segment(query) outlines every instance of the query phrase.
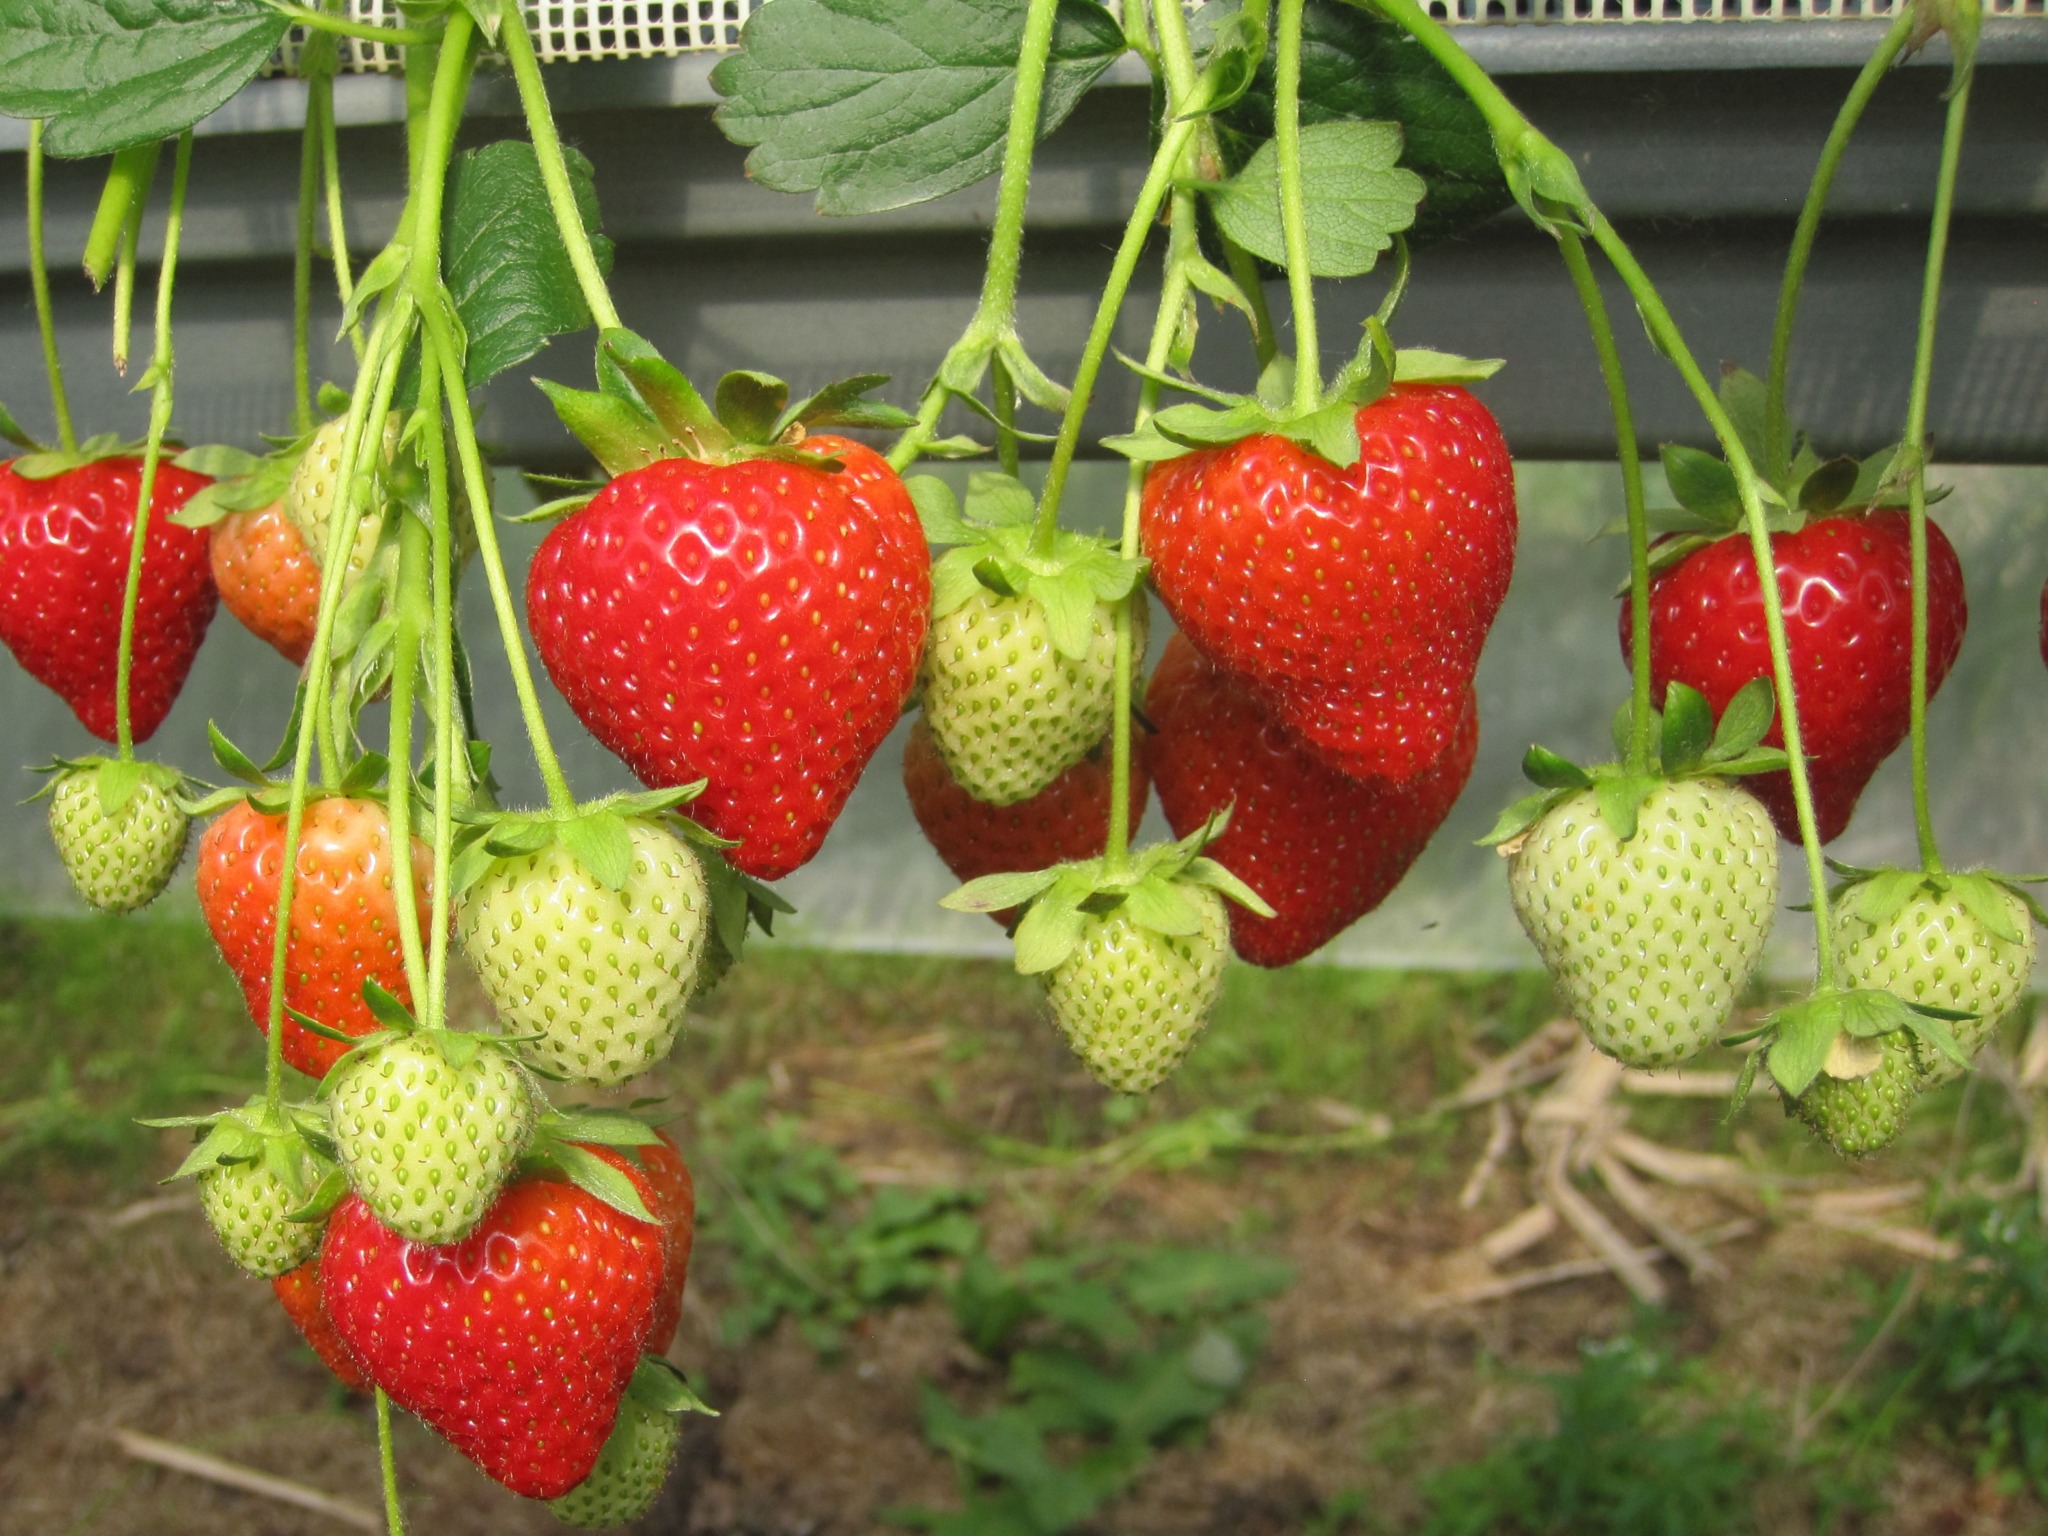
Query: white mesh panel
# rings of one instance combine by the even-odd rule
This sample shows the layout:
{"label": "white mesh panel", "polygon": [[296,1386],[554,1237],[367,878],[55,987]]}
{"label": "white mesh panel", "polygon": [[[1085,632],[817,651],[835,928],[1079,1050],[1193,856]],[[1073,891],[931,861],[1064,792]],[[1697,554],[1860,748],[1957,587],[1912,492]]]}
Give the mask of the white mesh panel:
{"label": "white mesh panel", "polygon": [[[540,58],[546,62],[662,57],[732,50],[750,13],[770,0],[528,0],[526,12]],[[1446,24],[1577,23],[1599,24],[1833,20],[1892,17],[1905,0],[1428,0],[1429,14]],[[343,69],[353,72],[388,72],[400,67],[399,49],[366,40],[342,39]],[[358,22],[398,25],[396,0],[346,0],[349,16]],[[1986,16],[2048,16],[2048,0],[1983,0]],[[287,37],[273,71],[288,70],[295,64],[305,36],[297,27]],[[1187,0],[1189,11],[1197,10],[1202,0]]]}

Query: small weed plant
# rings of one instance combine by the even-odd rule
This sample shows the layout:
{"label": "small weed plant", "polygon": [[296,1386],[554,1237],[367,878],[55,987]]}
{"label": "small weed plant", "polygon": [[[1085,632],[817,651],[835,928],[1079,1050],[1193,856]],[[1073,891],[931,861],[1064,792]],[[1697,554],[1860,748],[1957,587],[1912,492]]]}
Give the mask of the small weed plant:
{"label": "small weed plant", "polygon": [[1544,1377],[1556,1416],[1553,1430],[1515,1437],[1478,1460],[1450,1467],[1430,1477],[1423,1487],[1428,1514],[1419,1536],[1728,1536],[1757,1529],[1749,1501],[1752,1484],[1776,1464],[1771,1421],[1753,1401],[1709,1407],[1703,1373],[1649,1344],[1625,1337],[1610,1344],[1586,1347],[1578,1370]]}

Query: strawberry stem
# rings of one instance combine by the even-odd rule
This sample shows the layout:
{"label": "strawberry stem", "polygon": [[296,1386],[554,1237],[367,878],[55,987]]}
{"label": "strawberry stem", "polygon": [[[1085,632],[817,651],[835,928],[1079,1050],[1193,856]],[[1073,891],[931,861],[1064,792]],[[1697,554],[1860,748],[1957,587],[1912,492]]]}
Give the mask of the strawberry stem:
{"label": "strawberry stem", "polygon": [[1818,836],[1792,678],[1781,598],[1777,581],[1761,576],[1776,569],[1763,506],[1761,481],[1738,434],[1661,297],[1623,239],[1579,185],[1572,165],[1510,102],[1490,77],[1415,0],[1350,0],[1362,8],[1376,10],[1411,35],[1468,95],[1490,126],[1504,169],[1527,209],[1554,233],[1573,225],[1590,234],[1631,293],[1655,347],[1672,361],[1712,428],[1735,477],[1759,577],[1779,715],[1808,875],[1816,935],[1817,988],[1835,985],[1825,865]]}
{"label": "strawberry stem", "polygon": [[388,1536],[404,1536],[405,1527],[396,1473],[390,1401],[383,1388],[377,1387],[374,1392],[381,1480]]}
{"label": "strawberry stem", "polygon": [[520,0],[502,0],[500,41],[513,71],[539,169],[556,222],[587,307],[600,332],[622,328],[622,321],[613,303],[583,223]]}
{"label": "strawberry stem", "polygon": [[292,343],[294,396],[294,435],[303,436],[315,428],[309,340],[314,246],[316,239],[321,170],[319,101],[309,88],[302,138],[293,271],[293,322]]}
{"label": "strawberry stem", "polygon": [[193,139],[189,129],[178,140],[156,298],[154,350],[148,378],[152,389],[149,425],[141,471],[119,633],[115,695],[118,755],[123,762],[134,758],[130,700],[135,629],[153,495],[172,411],[174,362],[171,323],[171,307]]}
{"label": "strawberry stem", "polygon": [[136,164],[135,179],[118,231],[117,256],[112,312],[112,359],[117,372],[125,374],[131,350],[132,318],[141,226],[158,160],[159,145],[152,145]]}
{"label": "strawberry stem", "polygon": [[[460,392],[463,383],[458,373],[446,373],[438,350],[425,347],[421,361],[421,406],[432,424],[421,445],[428,478],[431,523],[430,552],[434,681],[431,698],[435,753],[433,854],[435,875],[430,896],[431,934],[426,1002],[421,1021],[429,1028],[445,1027],[451,891],[447,873],[452,867],[457,767],[455,722],[458,710],[454,673],[452,505],[446,442],[440,429],[442,394]],[[492,515],[486,502],[482,515]]]}
{"label": "strawberry stem", "polygon": [[[338,761],[338,734],[327,701],[334,628],[363,509],[359,477],[369,422],[376,422],[376,452],[381,454],[384,431],[404,357],[419,317],[409,284],[379,303],[345,421],[335,475],[336,492],[324,555],[314,641],[303,671],[313,730],[301,730],[294,750],[271,960],[271,991],[267,1019],[266,1100],[275,1107],[282,1101],[284,998],[288,967],[290,921],[314,742],[318,739],[323,765],[331,773]],[[470,44],[474,24],[459,10],[446,23],[454,47],[407,52],[408,164],[415,187],[431,164],[422,153],[434,107],[449,102],[458,116],[472,63]],[[402,909],[408,903],[411,887],[410,838],[394,843],[394,882]],[[394,239],[408,241],[418,223],[418,199],[409,197]],[[437,179],[445,179],[446,153],[452,149],[453,123],[439,135],[443,154]],[[415,77],[432,61],[433,83],[424,89]]]}
{"label": "strawberry stem", "polygon": [[[321,171],[328,229],[328,247],[341,303],[345,311],[353,296],[354,284],[348,251],[338,153],[338,136],[333,104],[334,81],[332,74],[317,74],[309,83],[310,109],[316,110],[319,124]],[[359,324],[350,324],[348,333],[359,367],[363,358],[364,338]]]}
{"label": "strawberry stem", "polygon": [[1307,227],[1301,179],[1300,90],[1304,0],[1280,0],[1277,17],[1274,139],[1278,163],[1282,227],[1295,342],[1295,369],[1292,406],[1298,414],[1307,414],[1318,405],[1322,387],[1312,276],[1309,263]]}
{"label": "strawberry stem", "polygon": [[[1114,874],[1126,867],[1130,836],[1130,796],[1134,675],[1136,665],[1133,605],[1144,599],[1140,588],[1125,597],[1117,612],[1113,690],[1111,782],[1105,865]],[[1161,295],[1145,359],[1149,374],[1165,369],[1189,290],[1188,263],[1199,256],[1193,200],[1189,193],[1175,190],[1169,206],[1169,233]],[[1160,61],[1166,79],[1168,120],[1178,115],[1178,105],[1190,98],[1196,84],[1196,71],[1186,30],[1185,14],[1177,0],[1166,0],[1155,7]],[[1119,552],[1127,561],[1138,558],[1145,464],[1134,460],[1128,465]],[[1163,388],[1154,376],[1142,380],[1133,431],[1142,430],[1155,411]]]}
{"label": "strawberry stem", "polygon": [[1785,398],[1789,352],[1802,286],[1827,198],[1849,141],[1878,85],[1904,49],[1919,19],[1919,4],[1908,2],[1900,11],[1848,94],[1827,137],[1798,220],[1783,277],[1775,319],[1767,379],[1762,472],[1770,484],[1780,484],[1788,474],[1791,448]]}
{"label": "strawberry stem", "polygon": [[[412,733],[421,644],[426,621],[430,622],[426,567],[431,557],[429,531],[416,517],[405,516],[400,521],[393,665],[388,735],[388,783],[387,806],[399,935],[407,982],[416,1004],[432,997],[416,902],[406,897],[414,888],[411,817],[415,785]],[[429,385],[423,366],[420,389],[421,407],[428,405]]]}
{"label": "strawberry stem", "polygon": [[1927,417],[1939,306],[1957,174],[1974,71],[1964,71],[1952,89],[1947,110],[1924,277],[1907,420],[1900,452],[1910,454],[1911,476],[1908,485],[1911,562],[1911,764],[1916,832],[1922,868],[1931,875],[1944,873],[1932,821],[1929,789],[1927,728],[1929,615],[1926,486]]}
{"label": "strawberry stem", "polygon": [[[1038,137],[1044,83],[1057,16],[1058,0],[1030,0],[1020,42],[998,197],[981,295],[973,318],[942,361],[921,398],[918,416],[886,457],[898,473],[914,462],[934,437],[945,409],[958,389],[978,385],[980,370],[993,364],[1000,370],[996,393],[1000,418],[1000,374],[1007,374],[1014,389],[1016,377],[1000,359],[1007,344],[1017,345],[1016,306],[1032,162]],[[972,372],[973,384],[959,374]]]}
{"label": "strawberry stem", "polygon": [[1805,757],[1773,547],[1764,512],[1759,478],[1739,435],[1653,284],[1607,219],[1594,208],[1591,234],[1629,289],[1657,348],[1673,361],[1715,433],[1735,477],[1759,579],[1779,717],[1807,869],[1816,935],[1816,988],[1829,989],[1835,984],[1826,868],[1817,829],[1807,762]]}
{"label": "strawberry stem", "polygon": [[1650,637],[1648,539],[1643,480],[1631,406],[1609,314],[1580,236],[1567,230],[1559,236],[1560,250],[1582,304],[1599,360],[1615,423],[1617,448],[1623,479],[1629,545],[1631,621],[1630,652],[1632,684],[1628,768],[1638,774],[1651,772],[1655,762]]}
{"label": "strawberry stem", "polygon": [[1079,363],[1050,462],[1033,532],[1033,553],[1050,554],[1057,533],[1059,507],[1078,446],[1087,407],[1114,334],[1116,320],[1159,211],[1181,166],[1198,124],[1192,118],[1168,123],[1119,245]]}
{"label": "strawberry stem", "polygon": [[27,190],[26,216],[31,284],[56,427],[62,449],[68,453],[76,450],[78,443],[63,376],[45,256],[44,229],[44,176],[43,123],[39,119],[30,122],[26,156]]}

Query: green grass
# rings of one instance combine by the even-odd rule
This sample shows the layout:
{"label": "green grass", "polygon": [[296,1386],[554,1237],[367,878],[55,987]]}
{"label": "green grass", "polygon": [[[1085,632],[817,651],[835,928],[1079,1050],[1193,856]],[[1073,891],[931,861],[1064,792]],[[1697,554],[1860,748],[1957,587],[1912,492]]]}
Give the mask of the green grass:
{"label": "green grass", "polygon": [[1548,1432],[1516,1435],[1479,1460],[1441,1470],[1425,1480],[1423,1491],[1428,1513],[1419,1536],[1733,1536],[1757,1528],[1751,1501],[1752,1486],[1778,1465],[1776,1424],[1758,1402],[1717,1392],[1704,1373],[1650,1345],[1625,1337],[1609,1344],[1586,1347],[1577,1371],[1543,1377],[1556,1420]]}
{"label": "green grass", "polygon": [[155,1134],[134,1124],[138,1117],[236,1101],[261,1087],[263,1039],[248,1019],[241,996],[201,924],[127,917],[63,919],[0,919],[0,1169],[32,1172],[55,1165],[88,1166],[111,1178],[132,1177],[152,1161]]}

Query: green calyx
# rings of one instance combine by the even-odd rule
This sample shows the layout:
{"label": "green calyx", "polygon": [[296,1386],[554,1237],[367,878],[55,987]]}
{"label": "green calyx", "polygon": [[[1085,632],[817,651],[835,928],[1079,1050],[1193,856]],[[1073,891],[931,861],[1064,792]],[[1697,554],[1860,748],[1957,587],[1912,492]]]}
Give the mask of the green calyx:
{"label": "green calyx", "polygon": [[1273,917],[1273,909],[1240,878],[1201,851],[1224,832],[1229,814],[1226,809],[1181,841],[1141,849],[1122,861],[1098,859],[1065,864],[1037,872],[989,875],[969,882],[940,901],[951,910],[990,913],[1021,906],[1026,909],[1014,933],[1018,973],[1037,974],[1055,970],[1071,956],[1082,940],[1085,920],[1116,915],[1139,927],[1175,937],[1201,932],[1200,912],[1180,887],[1206,886],[1261,916]]}
{"label": "green calyx", "polygon": [[[239,783],[196,795],[189,782],[181,806],[189,816],[203,817],[244,801],[267,816],[285,814],[289,808],[292,785],[270,776],[291,760],[301,726],[305,699],[303,682],[283,740],[270,759],[260,766],[209,720],[209,741],[218,767]],[[389,762],[382,754],[370,750],[353,757],[336,786],[309,788],[305,803],[328,797],[385,801]]]}
{"label": "green calyx", "polygon": [[[1637,772],[1621,761],[1584,768],[1538,744],[1528,748],[1522,770],[1540,789],[1505,808],[1493,828],[1478,842],[1480,846],[1508,846],[1565,799],[1589,789],[1596,794],[1603,819],[1621,842],[1634,838],[1641,806],[1660,783],[1691,778],[1728,778],[1783,770],[1788,764],[1783,750],[1761,746],[1776,713],[1771,682],[1759,677],[1743,687],[1729,702],[1717,727],[1704,695],[1681,683],[1670,685],[1664,711],[1652,713],[1660,760],[1653,772]],[[1625,703],[1613,718],[1616,753],[1626,757],[1631,712]]]}
{"label": "green calyx", "polygon": [[652,1212],[628,1175],[590,1150],[592,1144],[621,1150],[631,1157],[635,1148],[657,1144],[659,1136],[645,1120],[628,1110],[583,1106],[563,1111],[548,1106],[539,1116],[531,1140],[519,1163],[520,1175],[552,1178],[567,1182],[633,1219],[652,1224],[660,1219]]}
{"label": "green calyx", "polygon": [[[95,434],[71,450],[35,448],[9,461],[13,472],[22,479],[37,480],[52,479],[102,461],[119,458],[140,458],[145,451],[146,443],[122,439],[117,433]],[[10,431],[0,431],[0,435],[28,446],[30,441],[17,429]],[[12,426],[12,419],[8,418],[5,425]]]}
{"label": "green calyx", "polygon": [[611,796],[565,813],[544,810],[525,812],[484,811],[459,813],[465,824],[458,833],[450,877],[451,896],[460,897],[500,861],[531,856],[559,843],[603,888],[622,891],[632,875],[633,851],[627,824],[634,819],[645,820],[712,850],[733,845],[675,811],[703,793],[707,780],[678,787]]}
{"label": "green calyx", "polygon": [[100,812],[109,819],[117,817],[145,784],[152,785],[182,804],[196,787],[181,771],[160,763],[95,756],[80,758],[56,758],[32,771],[49,776],[47,782],[28,800],[32,802],[51,795],[72,777],[89,774],[94,778]]}
{"label": "green calyx", "polygon": [[1359,349],[1304,411],[1295,406],[1295,366],[1293,358],[1279,355],[1263,370],[1254,395],[1244,396],[1210,390],[1181,375],[1153,370],[1127,357],[1122,360],[1143,377],[1200,397],[1198,401],[1165,408],[1134,432],[1104,439],[1103,445],[1137,462],[1171,460],[1191,451],[1227,445],[1255,435],[1272,434],[1297,442],[1343,469],[1357,463],[1361,450],[1356,424],[1357,409],[1383,397],[1397,384],[1462,384],[1487,379],[1503,365],[1500,360],[1474,360],[1429,350],[1395,351],[1381,315],[1368,318]]}
{"label": "green calyx", "polygon": [[[1717,393],[1758,473],[1767,530],[1773,533],[1794,533],[1816,518],[1907,506],[1909,489],[1920,455],[1896,444],[1859,461],[1846,455],[1823,460],[1806,437],[1781,421],[1783,439],[1797,443],[1789,462],[1774,476],[1766,460],[1766,385],[1746,369],[1726,369]],[[1737,478],[1724,459],[1691,447],[1667,443],[1661,450],[1662,466],[1677,506],[1649,509],[1650,531],[1668,535],[1651,552],[1652,570],[1667,569],[1706,544],[1747,531]],[[1928,501],[1940,500],[1947,491],[1930,490]]]}
{"label": "green calyx", "polygon": [[191,1152],[165,1183],[196,1177],[220,1165],[259,1164],[283,1185],[301,1207],[288,1218],[295,1221],[324,1218],[326,1209],[307,1214],[336,1164],[324,1109],[314,1104],[273,1104],[258,1095],[239,1107],[204,1115],[145,1119],[138,1123],[157,1129],[191,1128],[201,1133]]}
{"label": "green calyx", "polygon": [[898,408],[862,398],[885,381],[887,375],[861,375],[835,383],[792,405],[785,382],[757,372],[737,371],[722,377],[710,403],[643,338],[622,328],[603,331],[597,351],[598,391],[579,391],[536,379],[568,429],[584,443],[608,474],[616,476],[671,457],[726,464],[765,457],[832,471],[840,467],[835,459],[802,446],[809,432],[829,428],[901,429],[915,420]]}
{"label": "green calyx", "polygon": [[212,477],[213,483],[198,491],[170,517],[182,527],[207,528],[232,514],[263,509],[283,499],[295,469],[312,437],[310,432],[260,456],[226,445],[203,445],[186,450],[170,460],[176,467]]}
{"label": "green calyx", "polygon": [[954,613],[981,589],[1006,597],[1028,597],[1044,610],[1055,648],[1073,661],[1089,652],[1096,605],[1123,601],[1143,578],[1148,562],[1123,558],[1107,539],[1056,531],[1049,552],[1033,548],[1038,506],[1030,491],[1011,475],[980,471],[971,477],[964,510],[944,482],[932,476],[916,476],[907,481],[929,544],[953,546],[933,565],[933,618]]}
{"label": "green calyx", "polygon": [[672,1416],[693,1413],[718,1418],[718,1411],[707,1405],[678,1369],[665,1360],[650,1355],[643,1356],[629,1384],[627,1396],[651,1412]]}
{"label": "green calyx", "polygon": [[2014,922],[2002,895],[2017,897],[2038,924],[2048,925],[2048,913],[2024,884],[2037,883],[2043,877],[2014,877],[1992,871],[1948,872],[1860,868],[1829,860],[1830,870],[1846,878],[1830,889],[1830,908],[1843,916],[1855,918],[1875,928],[1889,924],[1912,901],[1924,893],[1937,900],[1952,900],[1991,935],[2009,944],[2022,944],[2027,937]]}
{"label": "green calyx", "polygon": [[1759,1030],[1724,1041],[1727,1045],[1761,1037],[1766,1043],[1747,1060],[1737,1091],[1737,1105],[1747,1093],[1759,1055],[1765,1057],[1772,1076],[1788,1099],[1799,1099],[1822,1074],[1840,1080],[1854,1080],[1875,1073],[1883,1063],[1881,1037],[1903,1030],[1966,1070],[1970,1063],[1949,1025],[1976,1017],[1972,1014],[1908,1002],[1887,991],[1828,988],[1775,1012]]}

